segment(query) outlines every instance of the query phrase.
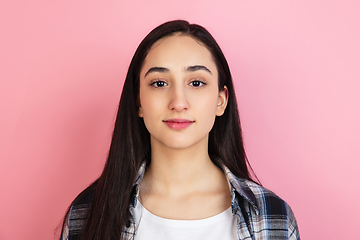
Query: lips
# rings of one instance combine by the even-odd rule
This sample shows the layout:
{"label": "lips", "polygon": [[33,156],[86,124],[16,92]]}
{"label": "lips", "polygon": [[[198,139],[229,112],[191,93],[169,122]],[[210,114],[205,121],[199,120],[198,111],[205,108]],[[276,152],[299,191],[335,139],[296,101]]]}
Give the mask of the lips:
{"label": "lips", "polygon": [[180,129],[184,129],[188,127],[196,121],[193,121],[185,119],[167,119],[162,121],[169,127],[173,129],[180,130]]}

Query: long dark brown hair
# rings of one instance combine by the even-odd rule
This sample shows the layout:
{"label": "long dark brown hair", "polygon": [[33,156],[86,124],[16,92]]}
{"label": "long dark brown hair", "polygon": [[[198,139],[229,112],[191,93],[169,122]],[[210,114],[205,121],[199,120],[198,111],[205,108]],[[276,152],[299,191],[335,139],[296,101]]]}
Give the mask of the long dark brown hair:
{"label": "long dark brown hair", "polygon": [[145,126],[143,119],[138,116],[139,76],[144,60],[150,48],[157,40],[175,33],[180,33],[188,35],[201,42],[211,52],[219,73],[218,83],[220,91],[226,86],[228,90],[228,102],[224,115],[216,117],[214,125],[209,134],[208,150],[210,158],[217,164],[225,164],[236,177],[252,180],[248,169],[252,170],[247,159],[244,149],[237,104],[231,75],[228,64],[219,46],[209,32],[201,26],[181,20],[167,22],[157,27],[148,34],[139,45],[131,61],[122,91],[109,153],[104,169],[100,177],[82,193],[95,190],[85,227],[83,228],[81,240],[90,240],[101,239],[108,240],[119,239],[129,216],[129,208],[133,193],[133,185],[141,164],[145,161],[149,165],[151,160],[150,145],[150,135]]}

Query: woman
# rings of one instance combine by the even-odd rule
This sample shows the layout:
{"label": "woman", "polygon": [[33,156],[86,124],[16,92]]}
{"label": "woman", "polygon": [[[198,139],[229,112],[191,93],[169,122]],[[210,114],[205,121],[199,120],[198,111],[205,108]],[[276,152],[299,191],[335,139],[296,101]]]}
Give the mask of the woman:
{"label": "woman", "polygon": [[289,206],[272,192],[260,186],[251,179],[248,168],[251,169],[246,157],[243,145],[236,100],[231,75],[225,57],[214,39],[203,27],[178,20],[162,24],[149,33],[138,47],[131,62],[123,88],[108,158],[102,175],[73,201],[66,215],[63,226],[62,239],[196,239],[200,238],[205,239],[300,239],[295,218]]}

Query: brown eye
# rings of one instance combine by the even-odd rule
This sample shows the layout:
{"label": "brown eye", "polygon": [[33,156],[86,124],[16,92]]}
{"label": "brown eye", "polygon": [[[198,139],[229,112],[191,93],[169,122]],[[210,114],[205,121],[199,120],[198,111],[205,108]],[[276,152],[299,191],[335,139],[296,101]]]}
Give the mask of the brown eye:
{"label": "brown eye", "polygon": [[204,85],[206,85],[206,83],[202,81],[198,80],[195,80],[191,82],[190,85],[194,87],[200,87]]}
{"label": "brown eye", "polygon": [[157,80],[153,82],[149,85],[151,85],[157,88],[161,88],[167,86],[167,83],[164,81],[161,80]]}

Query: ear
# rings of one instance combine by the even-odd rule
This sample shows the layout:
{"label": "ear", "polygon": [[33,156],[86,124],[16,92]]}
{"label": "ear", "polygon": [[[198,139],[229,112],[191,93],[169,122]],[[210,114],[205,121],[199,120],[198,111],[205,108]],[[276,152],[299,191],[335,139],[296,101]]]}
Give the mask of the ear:
{"label": "ear", "polygon": [[223,91],[222,89],[219,93],[218,102],[216,113],[216,116],[222,116],[225,111],[227,105],[228,99],[228,90],[226,86],[224,86]]}
{"label": "ear", "polygon": [[140,106],[138,109],[138,115],[141,119],[143,116],[142,108]]}
{"label": "ear", "polygon": [[138,115],[141,119],[143,116],[143,114],[140,101],[140,97],[138,97],[137,100],[138,111]]}

